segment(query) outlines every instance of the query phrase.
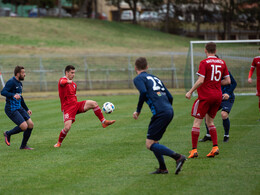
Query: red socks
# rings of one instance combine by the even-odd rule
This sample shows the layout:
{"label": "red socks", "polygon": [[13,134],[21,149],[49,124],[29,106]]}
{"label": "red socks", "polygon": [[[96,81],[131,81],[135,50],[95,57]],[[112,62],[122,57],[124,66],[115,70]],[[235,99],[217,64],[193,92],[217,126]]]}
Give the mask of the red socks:
{"label": "red socks", "polygon": [[200,128],[194,127],[193,127],[191,132],[192,142],[192,148],[195,149],[197,148],[197,145],[200,132]]}
{"label": "red socks", "polygon": [[99,119],[102,123],[103,121],[104,123],[105,119],[101,110],[99,106],[98,106],[93,109],[93,110],[95,114]]}
{"label": "red socks", "polygon": [[61,143],[62,143],[63,139],[66,137],[67,133],[64,129],[62,129],[59,136],[58,142]]}
{"label": "red socks", "polygon": [[217,146],[218,145],[217,138],[217,133],[216,128],[213,124],[213,126],[210,126],[209,129],[209,133],[210,133],[213,144],[213,146]]}

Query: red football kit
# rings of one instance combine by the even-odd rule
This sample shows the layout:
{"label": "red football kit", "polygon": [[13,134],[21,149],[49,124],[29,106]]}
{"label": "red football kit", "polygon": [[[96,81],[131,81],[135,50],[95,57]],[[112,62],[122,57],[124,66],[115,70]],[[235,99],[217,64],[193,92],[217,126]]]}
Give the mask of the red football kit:
{"label": "red football kit", "polygon": [[198,94],[198,98],[194,103],[192,108],[191,115],[197,118],[202,119],[204,118],[207,113],[212,118],[214,118],[215,117],[220,105],[221,105],[222,99],[221,82],[221,78],[229,76],[229,74],[225,61],[214,56],[209,56],[208,58],[201,61],[199,67],[199,71],[198,69],[197,75],[204,77],[204,82],[197,90]]}
{"label": "red football kit", "polygon": [[256,68],[257,83],[257,90],[256,95],[259,96],[260,96],[260,56],[258,56],[254,58],[252,63],[251,66],[251,67],[248,78],[251,78],[254,71]]}
{"label": "red football kit", "polygon": [[65,77],[60,78],[58,86],[59,94],[61,105],[61,110],[63,113],[64,122],[71,120],[74,122],[75,122],[75,118],[76,114],[85,112],[84,110],[84,106],[86,101],[77,102],[77,98],[76,93],[77,87],[76,83],[72,82],[71,84],[67,83],[68,78],[64,76]]}

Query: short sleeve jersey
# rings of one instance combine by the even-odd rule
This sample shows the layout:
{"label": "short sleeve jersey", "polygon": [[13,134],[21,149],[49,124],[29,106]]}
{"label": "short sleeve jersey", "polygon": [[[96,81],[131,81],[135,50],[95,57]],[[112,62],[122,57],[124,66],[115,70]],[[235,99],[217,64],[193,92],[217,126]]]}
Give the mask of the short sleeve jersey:
{"label": "short sleeve jersey", "polygon": [[199,66],[199,70],[197,73],[197,75],[204,77],[204,82],[197,90],[199,99],[207,99],[216,96],[222,96],[221,85],[221,78],[225,78],[225,77],[229,76],[229,74],[225,61],[214,56],[209,56],[208,58],[201,61]]}
{"label": "short sleeve jersey", "polygon": [[256,69],[257,81],[260,82],[260,56],[258,56],[254,58],[251,66]]}
{"label": "short sleeve jersey", "polygon": [[73,80],[71,84],[69,84],[67,83],[63,85],[61,84],[64,79],[67,80],[68,80],[65,76],[61,78],[60,78],[58,86],[59,94],[61,105],[61,110],[63,111],[73,105],[77,102],[77,98],[76,93],[77,87],[76,83],[73,82]]}

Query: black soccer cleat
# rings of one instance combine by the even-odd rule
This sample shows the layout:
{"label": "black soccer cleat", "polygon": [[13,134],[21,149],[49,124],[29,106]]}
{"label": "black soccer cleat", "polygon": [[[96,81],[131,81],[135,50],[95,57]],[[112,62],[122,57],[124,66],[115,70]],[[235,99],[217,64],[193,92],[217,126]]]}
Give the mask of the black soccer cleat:
{"label": "black soccer cleat", "polygon": [[180,172],[183,165],[187,159],[186,158],[184,155],[180,155],[182,156],[176,161],[176,168],[175,173],[177,176],[179,172]]}
{"label": "black soccer cleat", "polygon": [[224,137],[223,142],[228,142],[229,141],[229,137],[225,136]]}
{"label": "black soccer cleat", "polygon": [[211,137],[205,135],[202,139],[199,140],[199,142],[201,142],[212,141]]}
{"label": "black soccer cleat", "polygon": [[5,142],[7,146],[10,146],[10,135],[9,137],[6,133],[6,131],[4,132]]}
{"label": "black soccer cleat", "polygon": [[156,170],[156,171],[149,173],[152,174],[168,174],[168,170],[166,169],[164,170],[159,168],[157,169]]}

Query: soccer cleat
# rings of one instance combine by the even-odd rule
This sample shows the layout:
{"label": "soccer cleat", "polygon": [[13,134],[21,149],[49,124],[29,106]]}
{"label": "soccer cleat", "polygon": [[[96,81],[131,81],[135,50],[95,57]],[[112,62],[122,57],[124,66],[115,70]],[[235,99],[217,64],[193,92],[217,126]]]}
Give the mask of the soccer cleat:
{"label": "soccer cleat", "polygon": [[218,146],[214,146],[211,151],[207,156],[208,157],[214,157],[214,156],[219,154],[219,150]]}
{"label": "soccer cleat", "polygon": [[61,147],[61,143],[57,142],[54,146],[56,148]]}
{"label": "soccer cleat", "polygon": [[5,142],[7,146],[10,146],[10,135],[9,137],[6,133],[7,131],[4,132]]}
{"label": "soccer cleat", "polygon": [[212,141],[211,137],[205,135],[202,139],[199,140],[199,142],[201,142]]}
{"label": "soccer cleat", "polygon": [[115,124],[115,120],[110,120],[112,121],[108,120],[106,120],[102,123],[102,127],[105,128],[108,126],[113,124],[114,122]]}
{"label": "soccer cleat", "polygon": [[183,165],[187,159],[186,158],[184,155],[180,155],[182,156],[176,161],[176,169],[175,173],[176,175],[180,172]]}
{"label": "soccer cleat", "polygon": [[27,150],[33,150],[35,149],[28,146],[23,146],[25,147],[20,147],[20,149]]}
{"label": "soccer cleat", "polygon": [[224,137],[223,142],[228,142],[229,141],[229,137],[225,136]]}
{"label": "soccer cleat", "polygon": [[168,170],[166,169],[164,170],[159,168],[157,169],[156,170],[156,171],[149,173],[152,174],[168,174]]}
{"label": "soccer cleat", "polygon": [[190,154],[188,158],[193,158],[198,157],[198,154],[197,149],[192,149],[194,150],[189,151]]}

